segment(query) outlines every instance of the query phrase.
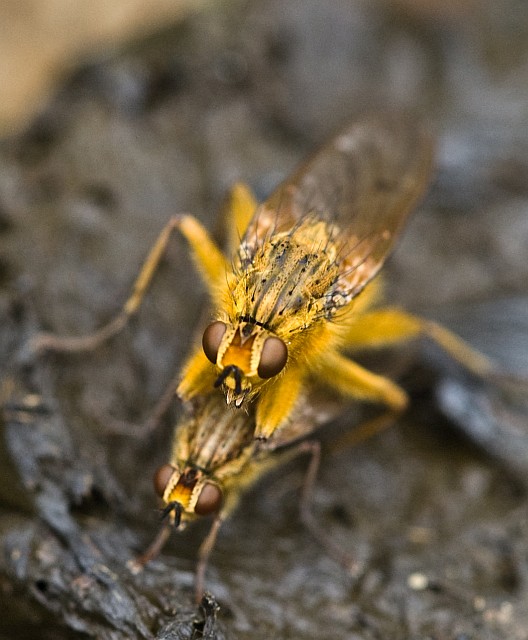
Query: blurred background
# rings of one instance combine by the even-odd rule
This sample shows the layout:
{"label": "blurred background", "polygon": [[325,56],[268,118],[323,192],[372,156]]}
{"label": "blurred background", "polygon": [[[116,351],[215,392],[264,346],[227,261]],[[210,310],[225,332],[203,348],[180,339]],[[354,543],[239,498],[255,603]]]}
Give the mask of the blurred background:
{"label": "blurred background", "polygon": [[[162,559],[138,578],[128,576],[125,562],[149,543],[157,525],[151,475],[169,456],[171,421],[147,443],[108,432],[108,418],[141,423],[191,348],[193,328],[203,320],[205,295],[182,241],[176,239],[137,320],[123,335],[88,357],[33,359],[24,345],[40,329],[75,336],[94,329],[117,312],[147,251],[168,218],[176,212],[192,212],[222,239],[221,205],[227,189],[236,179],[248,182],[261,200],[316,144],[365,109],[412,108],[438,135],[436,179],[386,268],[388,301],[443,322],[514,374],[528,372],[528,3],[511,0],[288,0],[117,0],[113,1],[9,0],[0,3],[0,361],[2,401],[12,408],[4,416],[0,472],[0,577],[0,636],[8,638],[168,638],[193,637],[192,570],[203,527],[173,539]],[[528,638],[525,477],[528,466],[525,415],[510,421],[508,455],[474,447],[455,431],[434,391],[442,356],[423,344],[402,358],[413,370],[405,379],[419,407],[396,427],[363,446],[324,460],[314,508],[332,536],[358,556],[363,568],[356,580],[344,575],[302,529],[295,510],[302,463],[264,482],[223,530],[207,581],[222,607],[212,637],[251,638]],[[427,577],[423,592],[412,588],[416,573]],[[337,430],[356,420],[350,415]]]}

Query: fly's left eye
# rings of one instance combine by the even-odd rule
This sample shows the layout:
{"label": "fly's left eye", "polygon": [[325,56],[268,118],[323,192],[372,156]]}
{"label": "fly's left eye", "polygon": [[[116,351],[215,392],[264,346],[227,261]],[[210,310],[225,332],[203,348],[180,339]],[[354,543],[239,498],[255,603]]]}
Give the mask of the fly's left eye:
{"label": "fly's left eye", "polygon": [[265,340],[261,354],[261,356],[257,371],[259,377],[265,379],[270,378],[276,375],[283,369],[286,364],[288,356],[288,350],[286,344],[279,337],[271,336]]}
{"label": "fly's left eye", "polygon": [[226,330],[226,323],[219,321],[215,321],[206,328],[203,335],[202,342],[203,349],[206,356],[213,364],[216,364],[218,351],[223,337]]}
{"label": "fly's left eye", "polygon": [[170,479],[172,475],[175,470],[170,464],[165,464],[158,468],[153,478],[154,488],[158,496],[163,497],[165,490]]}
{"label": "fly's left eye", "polygon": [[207,482],[204,485],[201,491],[194,509],[195,513],[199,515],[207,515],[218,512],[222,504],[223,496],[219,487],[211,483]]}

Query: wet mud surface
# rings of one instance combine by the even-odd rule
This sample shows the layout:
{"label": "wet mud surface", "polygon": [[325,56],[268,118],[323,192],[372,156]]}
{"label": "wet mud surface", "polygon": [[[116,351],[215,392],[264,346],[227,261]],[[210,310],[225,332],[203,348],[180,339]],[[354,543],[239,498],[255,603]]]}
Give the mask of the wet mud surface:
{"label": "wet mud surface", "polygon": [[[159,527],[151,474],[168,459],[172,425],[179,411],[176,403],[160,429],[146,440],[113,432],[110,424],[143,422],[188,352],[207,301],[183,242],[176,238],[139,315],[123,333],[90,355],[34,357],[26,344],[40,329],[76,336],[100,326],[118,311],[148,249],[172,213],[191,212],[222,238],[220,210],[225,191],[235,179],[247,180],[261,199],[326,135],[364,109],[399,105],[420,111],[438,133],[438,167],[434,184],[387,266],[387,299],[441,321],[513,373],[528,375],[528,19],[520,2],[476,3],[464,10],[411,3],[304,2],[227,4],[191,17],[178,27],[75,74],[26,133],[0,142],[0,340],[3,417],[0,459],[0,610],[1,638],[182,638],[489,639],[528,639],[528,566],[527,547],[528,411],[524,384],[502,380],[489,385],[470,379],[432,345],[421,342],[373,359],[375,369],[396,375],[413,397],[413,407],[393,428],[358,447],[324,455],[313,509],[331,536],[359,559],[359,575],[349,576],[328,557],[299,522],[298,497],[304,466],[301,460],[263,479],[222,530],[206,578],[212,599],[196,608],[192,588],[196,551],[207,530],[206,522],[174,535],[159,559],[136,577],[125,563],[149,544]],[[353,409],[321,433],[323,447],[360,420],[362,411]]]}

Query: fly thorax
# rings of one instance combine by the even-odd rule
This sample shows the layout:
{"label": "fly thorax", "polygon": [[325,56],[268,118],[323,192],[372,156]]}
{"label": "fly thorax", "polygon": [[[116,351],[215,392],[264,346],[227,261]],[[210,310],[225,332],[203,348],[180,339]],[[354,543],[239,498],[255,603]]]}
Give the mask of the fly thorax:
{"label": "fly thorax", "polygon": [[330,291],[338,276],[337,265],[330,258],[326,247],[317,247],[312,243],[308,246],[298,243],[296,238],[286,238],[270,244],[269,258],[264,268],[251,272],[248,276],[247,290],[249,294],[247,301],[248,314],[262,322],[273,332],[287,342],[295,337],[296,333],[302,331],[318,319],[324,317]]}

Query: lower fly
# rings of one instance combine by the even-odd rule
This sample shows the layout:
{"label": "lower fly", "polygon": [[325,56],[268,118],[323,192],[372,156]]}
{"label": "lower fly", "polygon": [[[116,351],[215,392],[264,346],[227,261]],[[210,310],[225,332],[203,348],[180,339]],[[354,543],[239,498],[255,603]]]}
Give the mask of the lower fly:
{"label": "lower fly", "polygon": [[317,427],[334,417],[343,409],[343,402],[312,389],[298,403],[292,420],[271,443],[254,440],[255,411],[243,412],[226,409],[223,393],[215,391],[195,399],[176,427],[170,460],[155,472],[154,487],[163,504],[161,515],[163,523],[159,533],[146,552],[128,564],[135,573],[159,554],[173,529],[181,530],[203,516],[212,516],[211,529],[199,548],[195,582],[196,602],[200,601],[203,595],[206,568],[222,523],[232,514],[245,490],[252,486],[268,471],[298,456],[307,455],[309,460],[300,500],[301,519],[330,555],[340,564],[352,572],[356,570],[356,564],[351,556],[332,541],[318,524],[312,512],[311,503],[320,457],[320,444],[308,437]]}

